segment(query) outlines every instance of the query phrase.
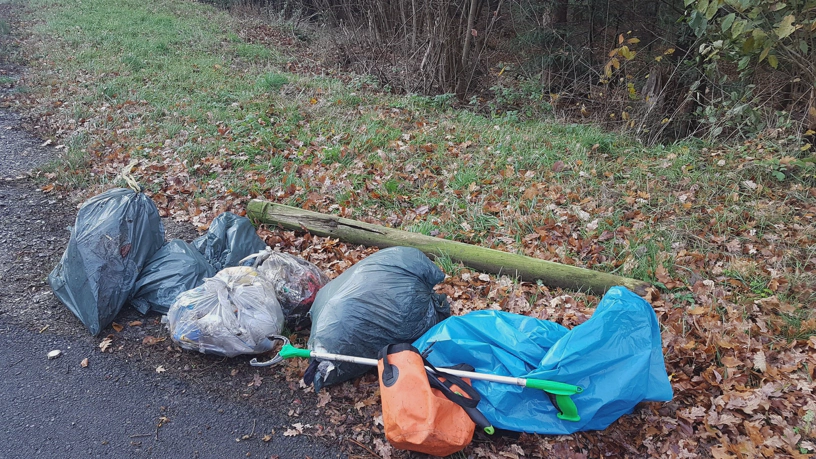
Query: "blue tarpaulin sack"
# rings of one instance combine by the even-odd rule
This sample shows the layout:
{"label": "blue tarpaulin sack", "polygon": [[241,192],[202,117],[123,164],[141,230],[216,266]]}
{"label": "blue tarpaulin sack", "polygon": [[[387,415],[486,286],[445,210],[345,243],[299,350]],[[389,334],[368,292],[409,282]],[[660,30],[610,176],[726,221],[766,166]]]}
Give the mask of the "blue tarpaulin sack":
{"label": "blue tarpaulin sack", "polygon": [[658,322],[652,307],[643,299],[622,287],[613,287],[604,296],[590,319],[570,330],[556,323],[500,311],[479,311],[447,319],[435,326],[412,344],[422,352],[432,345],[428,360],[437,367],[465,363],[474,367],[476,372],[515,377],[543,379],[576,385],[584,388],[583,392],[572,396],[581,418],[577,423],[557,418],[558,410],[545,393],[531,388],[474,380],[473,387],[483,396],[478,408],[495,427],[514,431],[543,434],[568,434],[578,431],[603,430],[622,415],[630,413],[640,401],[670,401],[673,393],[665,368]]}

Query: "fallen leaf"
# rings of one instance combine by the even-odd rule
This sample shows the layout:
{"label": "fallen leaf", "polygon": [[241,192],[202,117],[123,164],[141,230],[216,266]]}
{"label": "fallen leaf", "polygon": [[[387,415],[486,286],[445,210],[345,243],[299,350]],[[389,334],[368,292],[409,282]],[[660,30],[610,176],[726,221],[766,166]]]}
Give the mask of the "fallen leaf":
{"label": "fallen leaf", "polygon": [[102,352],[106,352],[110,347],[112,344],[112,336],[111,338],[110,336],[103,339],[98,346],[100,348]]}
{"label": "fallen leaf", "polygon": [[294,428],[286,430],[283,434],[285,436],[296,436],[302,434],[303,432],[304,427],[308,427],[309,426],[308,424],[305,426],[301,423],[296,423],[291,426]]}
{"label": "fallen leaf", "polygon": [[565,168],[565,164],[562,160],[558,160],[553,163],[552,167],[552,171],[557,173],[563,171]]}
{"label": "fallen leaf", "polygon": [[128,326],[133,327],[141,326],[143,324],[142,321],[136,320],[128,323]]}
{"label": "fallen leaf", "polygon": [[239,373],[239,369],[235,368],[231,370],[230,375],[234,377],[235,376]]}
{"label": "fallen leaf", "polygon": [[753,365],[755,369],[761,372],[765,373],[767,370],[766,356],[762,350],[761,350],[754,354]]}
{"label": "fallen leaf", "polygon": [[89,359],[87,358],[85,358],[81,361],[80,366],[83,368],[87,368],[89,364]]}
{"label": "fallen leaf", "polygon": [[733,368],[742,365],[742,362],[738,359],[734,357],[730,356],[725,356],[720,359],[721,363],[727,367]]}
{"label": "fallen leaf", "polygon": [[266,442],[270,442],[272,439],[273,438],[272,435],[268,434],[267,434],[262,437],[262,441]]}
{"label": "fallen leaf", "polygon": [[391,459],[393,451],[393,449],[391,445],[385,442],[380,438],[375,438],[373,442],[374,444],[374,448],[377,454],[379,454],[381,458],[386,459]]}
{"label": "fallen leaf", "polygon": [[741,253],[742,249],[742,247],[740,241],[736,239],[731,240],[733,241],[728,242],[725,244],[726,248],[729,253]]}
{"label": "fallen leaf", "polygon": [[520,456],[525,456],[525,453],[523,449],[520,445],[516,444],[512,444],[509,448],[512,452],[517,454]]}
{"label": "fallen leaf", "polygon": [[492,213],[500,213],[502,209],[502,206],[497,202],[489,201],[484,204],[483,209],[485,212]]}
{"label": "fallen leaf", "polygon": [[524,200],[531,200],[536,197],[538,196],[539,192],[538,187],[534,185],[526,189],[522,196],[523,201]]}
{"label": "fallen leaf", "polygon": [[166,372],[166,369],[161,365],[160,365],[155,369],[156,373],[161,373]]}
{"label": "fallen leaf", "polygon": [[261,378],[257,372],[254,376],[252,380],[248,384],[249,387],[255,386],[253,387],[260,387],[263,381],[263,380],[262,376]]}
{"label": "fallen leaf", "polygon": [[322,407],[329,403],[331,400],[331,395],[325,390],[318,393],[318,401],[316,405],[318,407]]}
{"label": "fallen leaf", "polygon": [[166,340],[167,339],[163,337],[161,338],[157,338],[153,336],[149,335],[143,338],[143,345],[150,346],[157,344]]}
{"label": "fallen leaf", "polygon": [[737,457],[728,452],[728,450],[723,446],[715,446],[709,450],[712,455],[715,459],[731,459]]}
{"label": "fallen leaf", "polygon": [[112,328],[117,332],[121,332],[124,328],[122,325],[115,322],[112,323]]}

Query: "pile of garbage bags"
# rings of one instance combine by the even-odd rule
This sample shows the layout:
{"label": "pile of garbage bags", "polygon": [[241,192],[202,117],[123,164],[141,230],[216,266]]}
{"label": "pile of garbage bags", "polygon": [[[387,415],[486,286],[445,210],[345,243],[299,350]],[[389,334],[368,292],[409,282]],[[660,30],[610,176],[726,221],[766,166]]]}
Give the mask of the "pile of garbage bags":
{"label": "pile of garbage bags", "polygon": [[143,193],[124,188],[115,188],[91,198],[80,207],[66,251],[47,279],[56,295],[83,323],[92,335],[97,335],[112,322],[123,306],[129,303],[144,315],[151,311],[166,315],[173,339],[183,347],[226,356],[267,351],[272,346],[267,336],[281,333],[286,315],[295,312],[304,316],[319,289],[330,280],[316,266],[291,255],[272,252],[261,239],[248,219],[228,212],[220,214],[211,223],[206,233],[190,243],[177,239],[165,243],[165,232],[155,204]]}
{"label": "pile of garbage bags", "polygon": [[[475,380],[472,386],[482,395],[478,408],[492,425],[507,430],[545,434],[568,434],[580,430],[601,430],[643,401],[670,401],[673,392],[665,371],[658,321],[649,303],[622,287],[613,287],[604,296],[590,320],[570,330],[554,322],[498,311],[477,311],[451,318],[448,297],[433,290],[446,276],[429,258],[416,248],[394,247],[376,252],[331,280],[315,265],[291,255],[270,250],[258,236],[249,220],[227,212],[216,217],[205,234],[190,243],[180,240],[164,241],[164,229],[154,204],[145,194],[129,189],[112,189],[89,200],[81,206],[65,253],[48,278],[55,293],[95,336],[108,326],[127,302],[143,313],[154,311],[165,315],[172,339],[185,349],[231,357],[272,351],[271,335],[279,335],[287,323],[311,321],[308,349],[317,352],[375,359],[385,345],[412,342],[437,368],[466,364],[481,373],[558,382],[579,386],[584,390],[573,396],[581,420],[559,418],[559,407],[540,389]],[[348,362],[312,359],[302,379],[316,390],[360,376],[372,367]]]}

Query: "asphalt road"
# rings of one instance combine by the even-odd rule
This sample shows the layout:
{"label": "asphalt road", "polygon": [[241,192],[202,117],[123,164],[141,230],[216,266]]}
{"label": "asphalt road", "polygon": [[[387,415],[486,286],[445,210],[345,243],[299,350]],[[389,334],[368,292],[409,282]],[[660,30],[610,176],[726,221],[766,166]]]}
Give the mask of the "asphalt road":
{"label": "asphalt road", "polygon": [[[284,437],[282,427],[288,423],[281,414],[262,412],[250,406],[240,406],[219,400],[218,394],[203,394],[184,382],[135,370],[120,359],[98,352],[94,344],[25,330],[0,322],[0,420],[0,458],[94,458],[98,457],[231,458],[247,457],[316,458],[341,457],[339,453],[307,436]],[[50,360],[45,355],[56,348],[63,351],[60,357]],[[81,361],[88,356],[92,356],[87,367],[81,367]],[[262,437],[274,431],[270,441],[265,442]],[[247,440],[236,440],[253,433]]]}

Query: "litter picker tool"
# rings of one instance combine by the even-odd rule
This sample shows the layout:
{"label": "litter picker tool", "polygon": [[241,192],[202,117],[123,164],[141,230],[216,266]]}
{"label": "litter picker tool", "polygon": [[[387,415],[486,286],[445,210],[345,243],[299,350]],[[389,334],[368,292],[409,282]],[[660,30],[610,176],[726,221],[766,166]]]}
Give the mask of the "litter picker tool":
{"label": "litter picker tool", "polygon": [[[491,382],[518,386],[541,390],[548,394],[559,412],[557,415],[559,419],[576,422],[580,420],[577,408],[571,396],[582,392],[583,388],[574,385],[553,381],[539,379],[504,376],[450,369],[439,369],[442,372],[461,377]],[[376,367],[379,362],[375,359],[320,352],[297,348],[291,344],[288,338],[278,335],[270,335],[268,339],[282,341],[283,345],[278,354],[269,361],[261,362],[254,358],[250,361],[250,365],[258,367],[275,365],[286,359],[295,358],[310,358],[334,361],[347,362]],[[435,369],[426,366],[426,370],[435,374]]]}

